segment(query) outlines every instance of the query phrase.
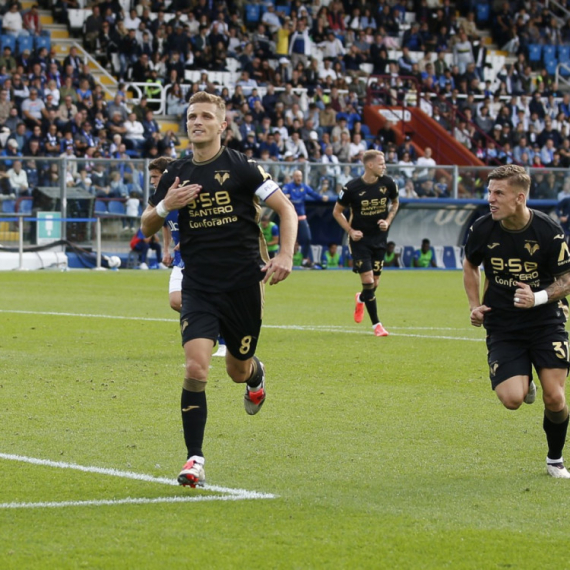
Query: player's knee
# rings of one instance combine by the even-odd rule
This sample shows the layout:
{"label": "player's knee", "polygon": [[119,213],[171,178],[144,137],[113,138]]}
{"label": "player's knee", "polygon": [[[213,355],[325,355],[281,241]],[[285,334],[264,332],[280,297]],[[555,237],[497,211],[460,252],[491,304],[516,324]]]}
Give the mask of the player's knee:
{"label": "player's knee", "polygon": [[503,396],[499,396],[500,401],[506,409],[513,410],[517,410],[522,405],[524,398],[519,398],[515,396],[511,395],[505,395]]}
{"label": "player's knee", "polygon": [[208,374],[208,366],[204,365],[199,362],[195,360],[187,360],[185,365],[186,371],[186,378],[196,379],[197,381],[206,382]]}
{"label": "player's knee", "polygon": [[563,409],[565,407],[566,403],[564,390],[562,388],[554,390],[543,390],[543,401],[546,409],[556,411]]}

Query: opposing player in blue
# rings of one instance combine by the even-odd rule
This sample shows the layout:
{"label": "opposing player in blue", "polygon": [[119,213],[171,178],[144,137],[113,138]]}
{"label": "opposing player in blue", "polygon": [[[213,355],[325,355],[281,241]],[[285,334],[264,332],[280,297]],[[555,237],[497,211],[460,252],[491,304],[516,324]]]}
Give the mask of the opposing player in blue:
{"label": "opposing player in blue", "polygon": [[[303,266],[311,263],[311,243],[312,239],[310,227],[308,223],[305,207],[305,201],[310,198],[316,201],[328,202],[328,196],[321,195],[314,190],[308,185],[303,183],[303,174],[299,169],[293,172],[293,181],[283,186],[283,193],[287,196],[294,206],[298,219],[298,227],[297,240],[301,247],[301,251],[303,256]],[[321,260],[316,260],[317,264]]]}

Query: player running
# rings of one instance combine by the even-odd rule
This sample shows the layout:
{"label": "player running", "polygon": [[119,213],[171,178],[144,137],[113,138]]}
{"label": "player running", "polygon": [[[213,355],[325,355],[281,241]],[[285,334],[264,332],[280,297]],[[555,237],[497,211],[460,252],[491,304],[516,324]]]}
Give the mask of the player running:
{"label": "player running", "polygon": [[[368,150],[363,154],[364,174],[350,181],[342,189],[333,211],[333,216],[342,228],[349,234],[349,245],[353,260],[353,271],[360,274],[362,291],[356,294],[354,320],[358,323],[362,322],[365,305],[371,321],[375,336],[382,337],[389,334],[380,321],[378,314],[375,294],[382,270],[387,244],[388,230],[399,208],[398,190],[396,184],[391,177],[385,175],[386,168],[384,154],[376,150]],[[343,213],[346,208],[350,209],[350,223]]]}
{"label": "player running", "polygon": [[[142,226],[146,236],[159,230],[170,210],[179,210],[180,251],[184,264],[182,290],[181,332],[186,362],[186,371],[181,398],[182,420],[188,458],[178,478],[180,484],[194,486],[205,482],[203,443],[207,416],[206,389],[212,347],[219,333],[223,334],[227,346],[226,369],[233,382],[246,384],[244,404],[247,414],[257,414],[266,399],[264,366],[255,354],[261,326],[265,283],[277,284],[291,273],[297,221],[294,208],[275,183],[262,167],[242,154],[221,145],[221,134],[226,127],[224,101],[219,97],[198,91],[190,100],[187,115],[188,135],[194,150],[194,157],[174,161],[165,172],[143,215]],[[264,200],[279,216],[281,223],[281,249],[274,258],[269,259],[258,224],[260,212],[259,200]]]}
{"label": "player running", "polygon": [[[532,378],[532,366],[536,371],[543,390],[544,414],[543,425],[548,447],[546,462],[547,473],[552,477],[570,479],[570,474],[564,466],[562,454],[566,438],[569,416],[565,395],[565,382],[569,367],[568,336],[565,327],[568,314],[568,304],[565,297],[570,291],[570,254],[562,228],[544,213],[527,208],[531,179],[522,166],[506,165],[493,170],[488,177],[488,200],[491,212],[477,220],[470,229],[465,249],[464,282],[471,313],[471,325],[479,327],[483,325],[487,332],[488,361],[491,384],[502,404],[509,410],[516,410],[524,403],[535,402],[536,388]],[[482,304],[480,300],[480,264],[485,270],[485,284]]]}

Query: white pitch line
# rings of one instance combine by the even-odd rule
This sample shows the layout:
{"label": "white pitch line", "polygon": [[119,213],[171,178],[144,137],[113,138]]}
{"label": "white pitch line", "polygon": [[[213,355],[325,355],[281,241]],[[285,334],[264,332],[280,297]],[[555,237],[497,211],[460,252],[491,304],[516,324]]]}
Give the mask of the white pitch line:
{"label": "white pitch line", "polygon": [[[0,309],[0,313],[27,314],[49,316],[75,317],[141,321],[178,323],[178,319],[143,317],[121,316],[98,314],[88,314],[61,312],[33,311]],[[342,326],[328,325],[321,326],[301,325],[270,325],[264,324],[263,328],[271,329],[292,330],[315,332],[338,332],[348,334],[369,335],[369,331],[364,329],[350,329]],[[453,340],[477,342],[484,342],[483,338],[445,336],[441,335],[429,335],[398,333],[391,332],[390,336],[445,340]],[[431,331],[447,330],[452,331],[454,330],[466,332],[471,329],[443,327],[390,327],[391,330],[420,330]]]}
{"label": "white pitch line", "polygon": [[[233,501],[246,500],[252,498],[244,495],[211,495],[207,496],[175,497],[141,498],[131,498],[112,500],[97,500],[75,501],[49,502],[44,502],[4,503],[0,503],[0,509],[18,509],[49,508],[79,507],[88,506],[111,506],[129,504],[149,504],[172,503],[202,502],[211,501]],[[259,498],[273,498],[273,496],[264,496]]]}
{"label": "white pitch line", "polygon": [[[0,453],[0,459],[3,459],[27,463],[36,465],[75,470],[80,471],[136,480],[173,486],[180,486],[176,480],[167,478],[159,477],[128,471],[123,471],[111,468],[104,468],[92,466],[85,466],[72,463],[61,462],[11,454]],[[235,489],[205,484],[201,489],[214,492],[223,493],[227,495],[245,499],[269,499],[276,498],[275,495],[240,489]]]}

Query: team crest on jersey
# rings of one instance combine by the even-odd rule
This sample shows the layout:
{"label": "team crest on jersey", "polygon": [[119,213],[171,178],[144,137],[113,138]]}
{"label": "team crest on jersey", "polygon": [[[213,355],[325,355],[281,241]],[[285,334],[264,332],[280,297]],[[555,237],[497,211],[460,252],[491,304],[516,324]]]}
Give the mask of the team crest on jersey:
{"label": "team crest on jersey", "polygon": [[493,361],[489,366],[490,373],[490,377],[494,377],[496,374],[499,365],[498,361]]}
{"label": "team crest on jersey", "polygon": [[229,180],[230,176],[230,172],[225,172],[221,173],[217,171],[214,177],[217,181],[218,181],[220,185],[223,185],[225,181]]}
{"label": "team crest on jersey", "polygon": [[387,191],[387,187],[385,186],[383,186],[379,188],[380,193],[385,194]]}
{"label": "team crest on jersey", "polygon": [[528,251],[531,256],[538,251],[540,247],[538,243],[535,242],[531,242],[527,241],[524,246],[524,248]]}

